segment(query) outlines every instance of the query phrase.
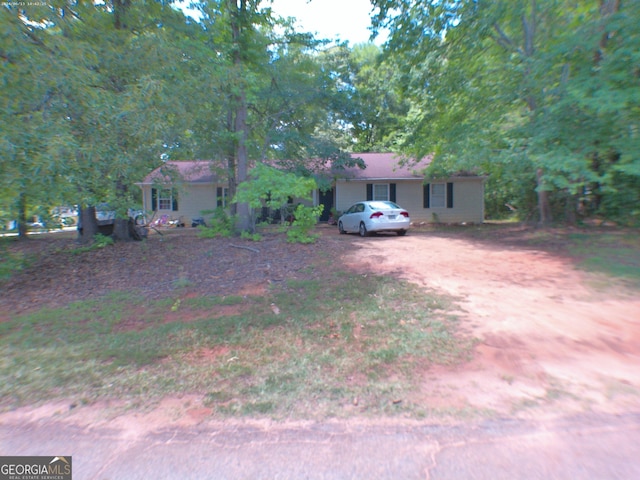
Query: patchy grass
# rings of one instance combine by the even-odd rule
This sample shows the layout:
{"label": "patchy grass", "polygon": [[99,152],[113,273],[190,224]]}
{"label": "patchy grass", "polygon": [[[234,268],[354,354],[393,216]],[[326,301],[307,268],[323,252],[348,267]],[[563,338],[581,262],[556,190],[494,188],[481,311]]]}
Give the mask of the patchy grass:
{"label": "patchy grass", "polygon": [[512,224],[493,222],[489,224],[466,226],[427,227],[433,234],[455,236],[474,239],[492,245],[513,245],[529,247],[570,256],[575,259],[577,267],[588,271],[621,280],[629,286],[635,288],[640,288],[640,233],[639,229],[554,227],[538,228],[524,224]]}
{"label": "patchy grass", "polygon": [[603,232],[596,233],[582,232],[569,235],[570,245],[569,250],[571,254],[579,259],[579,266],[586,270],[604,274],[625,280],[634,286],[640,289],[640,241],[637,231],[618,231],[609,233]]}
{"label": "patchy grass", "polygon": [[400,412],[411,415],[419,410],[409,400],[421,381],[421,373],[432,364],[456,364],[469,358],[473,341],[455,335],[456,319],[445,313],[452,300],[424,292],[411,284],[375,276],[333,272],[320,279],[294,280],[283,282],[260,297],[170,297],[154,302],[129,293],[114,293],[96,300],[73,303],[63,308],[45,309],[15,317],[0,325],[0,344],[4,353],[0,361],[0,392],[4,408],[56,398],[71,398],[84,403],[103,398],[128,398],[147,401],[167,395],[186,393],[203,394],[206,404],[220,416],[265,415],[277,418],[304,418],[351,415],[355,413],[388,414]]}
{"label": "patchy grass", "polygon": [[0,238],[0,281],[9,280],[12,276],[14,274],[21,271],[29,266],[32,260],[24,252],[11,252],[8,247],[15,241],[13,238]]}

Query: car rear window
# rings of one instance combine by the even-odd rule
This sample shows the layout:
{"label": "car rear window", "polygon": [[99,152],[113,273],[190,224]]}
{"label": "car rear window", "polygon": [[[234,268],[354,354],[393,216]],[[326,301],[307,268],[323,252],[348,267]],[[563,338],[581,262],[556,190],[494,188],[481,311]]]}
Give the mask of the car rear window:
{"label": "car rear window", "polygon": [[398,205],[392,202],[386,201],[372,201],[374,202],[369,202],[370,207],[373,209],[381,210],[394,209],[400,208]]}

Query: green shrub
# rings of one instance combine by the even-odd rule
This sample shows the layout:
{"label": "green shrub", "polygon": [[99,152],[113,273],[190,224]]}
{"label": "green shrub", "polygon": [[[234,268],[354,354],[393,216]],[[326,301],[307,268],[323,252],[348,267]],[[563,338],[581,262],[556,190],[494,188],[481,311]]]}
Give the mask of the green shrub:
{"label": "green shrub", "polygon": [[111,236],[106,236],[99,233],[94,236],[94,241],[92,246],[94,249],[98,249],[103,248],[107,246],[114,245],[115,242]]}
{"label": "green shrub", "polygon": [[72,250],[71,252],[73,255],[77,255],[99,249],[104,248],[111,245],[114,245],[115,241],[111,236],[106,236],[99,233],[93,236],[93,241],[91,244],[79,247]]}
{"label": "green shrub", "polygon": [[287,241],[291,243],[301,243],[305,244],[310,243],[314,243],[319,236],[318,234],[310,234],[311,230],[315,227],[318,218],[322,212],[324,206],[320,205],[315,207],[310,207],[300,204],[295,211],[295,219],[291,226],[287,231]]}
{"label": "green shrub", "polygon": [[233,217],[228,215],[222,208],[218,208],[213,212],[213,216],[210,218],[208,226],[198,226],[199,231],[198,236],[201,238],[213,238],[222,237],[227,238],[233,236],[234,230],[234,224]]}
{"label": "green shrub", "polygon": [[243,231],[240,236],[243,239],[252,241],[257,242],[262,240],[262,236],[258,233],[254,233],[252,234],[246,231]]}

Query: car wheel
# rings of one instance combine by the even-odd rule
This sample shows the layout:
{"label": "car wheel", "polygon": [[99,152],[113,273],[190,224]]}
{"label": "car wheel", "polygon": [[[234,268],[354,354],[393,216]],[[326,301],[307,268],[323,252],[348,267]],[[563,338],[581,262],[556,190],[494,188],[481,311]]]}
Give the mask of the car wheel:
{"label": "car wheel", "polygon": [[402,236],[406,235],[407,231],[408,230],[398,230],[397,233],[398,236]]}
{"label": "car wheel", "polygon": [[368,232],[364,223],[365,222],[361,222],[359,228],[359,233],[361,237],[366,237],[368,234]]}
{"label": "car wheel", "polygon": [[338,225],[339,233],[342,234],[346,234],[346,231],[344,230],[342,222],[339,222]]}

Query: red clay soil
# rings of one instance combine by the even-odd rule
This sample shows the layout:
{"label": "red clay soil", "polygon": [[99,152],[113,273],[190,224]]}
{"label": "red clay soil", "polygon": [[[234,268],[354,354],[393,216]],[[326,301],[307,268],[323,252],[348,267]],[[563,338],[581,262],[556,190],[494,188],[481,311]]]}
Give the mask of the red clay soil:
{"label": "red clay soil", "polygon": [[[335,261],[355,270],[396,276],[437,292],[455,296],[461,333],[478,338],[473,359],[455,367],[433,367],[423,373],[423,387],[412,400],[446,413],[448,409],[525,417],[591,411],[615,413],[640,410],[640,300],[638,292],[608,278],[578,270],[573,259],[557,250],[534,248],[526,241],[527,229],[498,229],[493,236],[474,237],[464,230],[416,229],[405,237],[383,235],[367,238],[339,235],[335,227],[322,227],[323,238],[315,245],[290,245],[279,235],[266,236],[263,242],[255,243],[231,239],[201,240],[189,228],[151,237],[143,247],[139,243],[121,244],[99,251],[76,254],[72,238],[34,239],[8,247],[14,252],[58,252],[35,259],[31,266],[0,286],[0,315],[97,296],[113,289],[132,291],[151,297],[162,297],[184,283],[188,294],[262,294],[270,283],[300,276],[319,275]],[[195,397],[189,401],[189,415],[200,418],[199,401]],[[185,401],[167,399],[169,405]],[[238,246],[259,249],[259,253]]]}
{"label": "red clay soil", "polygon": [[433,368],[425,374],[421,400],[434,407],[484,409],[503,414],[526,416],[533,412],[554,414],[591,411],[621,412],[638,410],[640,406],[640,298],[638,292],[608,278],[578,270],[574,260],[564,255],[533,248],[522,241],[526,231],[518,236],[519,241],[508,243],[497,237],[489,241],[472,238],[464,234],[414,232],[402,238],[392,236],[358,240],[354,242],[359,247],[344,258],[348,264],[382,274],[392,274],[431,289],[457,296],[462,330],[478,339],[473,360],[453,369]]}

